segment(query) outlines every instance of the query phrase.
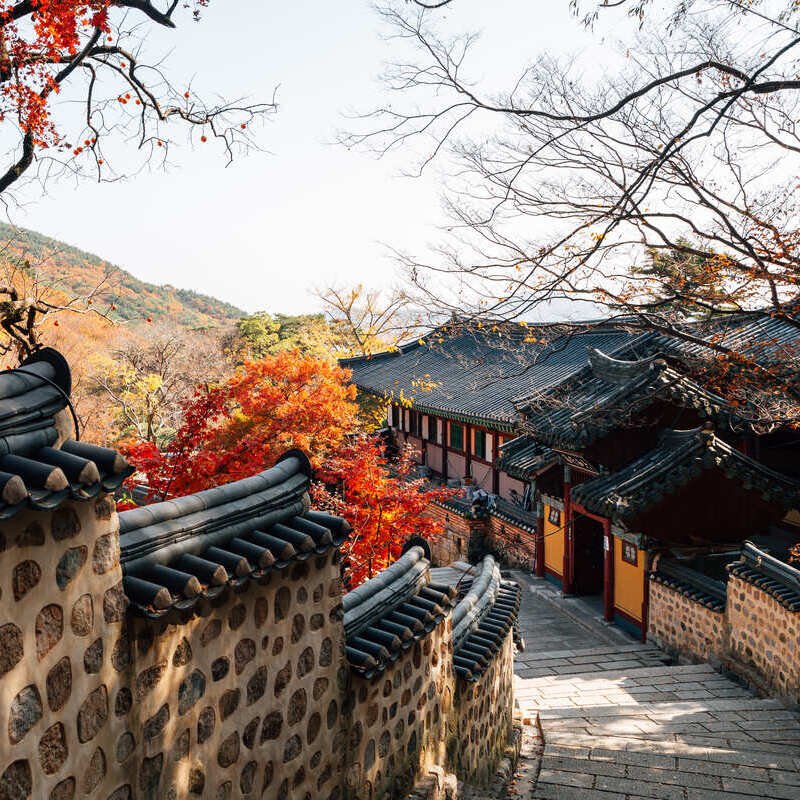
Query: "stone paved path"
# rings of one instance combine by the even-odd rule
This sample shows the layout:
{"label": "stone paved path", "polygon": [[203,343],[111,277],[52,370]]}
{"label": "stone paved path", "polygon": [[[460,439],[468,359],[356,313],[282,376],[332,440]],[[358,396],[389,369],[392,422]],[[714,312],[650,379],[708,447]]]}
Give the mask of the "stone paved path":
{"label": "stone paved path", "polygon": [[523,716],[533,720],[539,714],[544,741],[541,761],[533,756],[534,741],[529,743],[508,796],[530,800],[637,800],[642,797],[669,800],[744,800],[755,797],[800,800],[800,713],[785,709],[778,701],[756,698],[750,691],[704,665],[669,665],[664,654],[652,645],[644,645],[596,618],[580,600],[564,599],[544,581],[514,571],[509,575],[524,585],[520,625],[527,647],[516,659],[517,701]]}

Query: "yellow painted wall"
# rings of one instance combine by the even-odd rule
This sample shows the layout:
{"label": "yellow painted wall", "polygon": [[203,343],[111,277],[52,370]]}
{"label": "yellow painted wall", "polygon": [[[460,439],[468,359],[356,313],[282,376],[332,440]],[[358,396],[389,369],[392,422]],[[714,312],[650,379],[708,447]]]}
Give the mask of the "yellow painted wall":
{"label": "yellow painted wall", "polygon": [[614,536],[614,603],[615,607],[625,612],[640,623],[642,619],[642,607],[644,596],[644,568],[646,555],[645,551],[637,550],[637,567],[622,560],[622,553],[623,541]]}
{"label": "yellow painted wall", "polygon": [[[559,576],[563,576],[563,564],[565,540],[563,529],[560,526],[552,524],[549,520],[550,506],[545,503],[544,508],[545,566]],[[562,526],[564,521],[564,511],[561,512]]]}

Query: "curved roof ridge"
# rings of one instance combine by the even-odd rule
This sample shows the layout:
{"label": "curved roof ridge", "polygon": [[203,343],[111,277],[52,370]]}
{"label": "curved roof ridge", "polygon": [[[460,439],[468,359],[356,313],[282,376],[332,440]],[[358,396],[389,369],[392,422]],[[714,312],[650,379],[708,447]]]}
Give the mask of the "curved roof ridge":
{"label": "curved roof ridge", "polygon": [[576,486],[572,490],[573,500],[592,512],[615,518],[625,518],[646,510],[687,483],[706,469],[719,469],[729,477],[736,477],[750,489],[760,492],[772,501],[789,505],[800,497],[800,482],[767,467],[738,450],[717,436],[709,426],[685,430],[664,430],[654,448],[615,472],[597,477]]}
{"label": "curved roof ridge", "polygon": [[616,358],[604,352],[598,348],[588,347],[587,350],[590,367],[594,375],[610,383],[622,383],[647,374],[655,368],[664,368],[666,365],[657,353],[644,358],[632,360]]}

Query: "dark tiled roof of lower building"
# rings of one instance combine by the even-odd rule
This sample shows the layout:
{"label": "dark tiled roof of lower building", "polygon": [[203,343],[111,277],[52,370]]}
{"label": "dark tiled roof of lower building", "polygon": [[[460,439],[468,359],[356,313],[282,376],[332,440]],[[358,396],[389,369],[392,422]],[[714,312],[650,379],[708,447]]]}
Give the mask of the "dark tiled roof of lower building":
{"label": "dark tiled roof of lower building", "polygon": [[68,365],[59,352],[46,348],[35,353],[16,369],[0,372],[0,519],[8,519],[24,509],[51,511],[67,500],[84,501],[118,488],[132,470],[123,457],[115,451],[67,438],[66,431],[74,426],[66,415],[70,403],[71,377]]}
{"label": "dark tiled roof of lower building", "polygon": [[456,592],[450,587],[430,583],[430,566],[421,547],[412,547],[393,564],[373,578],[346,594],[343,599],[344,621],[346,640],[346,657],[352,669],[366,679],[380,674],[404,652],[435,629],[449,613]]}
{"label": "dark tiled roof of lower building", "polygon": [[561,385],[549,395],[537,401],[525,403],[521,408],[527,415],[524,428],[540,441],[554,447],[581,449],[614,429],[625,425],[638,414],[656,401],[665,401],[698,412],[701,418],[737,418],[724,399],[706,390],[690,378],[668,365],[665,360],[653,357],[634,361],[618,360],[594,349],[589,355],[591,368],[579,378]]}
{"label": "dark tiled roof of lower building", "polygon": [[724,583],[713,579],[673,559],[661,557],[658,561],[656,568],[651,574],[651,580],[663,584],[685,596],[691,600],[717,612],[721,612],[725,609],[726,601],[726,587]]}
{"label": "dark tiled roof of lower building", "polygon": [[505,443],[500,446],[499,457],[495,465],[497,469],[505,472],[512,477],[525,481],[535,478],[541,470],[547,467],[556,460],[556,454],[546,445],[536,440],[533,436],[523,435]]}
{"label": "dark tiled roof of lower building", "polygon": [[168,614],[176,621],[188,618],[202,608],[202,604],[216,599],[230,588],[252,581],[266,580],[271,572],[312,557],[324,555],[341,543],[349,532],[349,525],[342,519],[309,509],[307,491],[311,470],[307,458],[299,451],[290,451],[273,467],[255,476],[184,497],[134,509],[120,513],[120,542],[123,584],[133,612],[151,618],[161,618]]}
{"label": "dark tiled roof of lower building", "polygon": [[459,677],[469,682],[476,681],[489,667],[493,659],[516,624],[521,598],[521,592],[519,584],[502,580],[499,568],[493,557],[488,555],[475,570],[475,575],[468,589],[455,607],[452,617],[453,632],[454,670]]}
{"label": "dark tiled roof of lower building", "polygon": [[741,559],[728,567],[729,573],[760,588],[774,597],[778,603],[793,612],[800,612],[800,570],[772,556],[749,542],[745,542]]}
{"label": "dark tiled roof of lower building", "polygon": [[760,493],[766,500],[788,507],[800,498],[800,483],[769,469],[729,445],[709,430],[695,429],[686,431],[665,431],[656,447],[617,472],[597,477],[580,484],[572,489],[572,499],[591,512],[622,522],[650,508],[697,477],[705,470],[719,470],[727,477],[738,480],[745,488]]}
{"label": "dark tiled roof of lower building", "polygon": [[362,390],[400,402],[409,402],[419,410],[467,422],[484,423],[506,430],[512,430],[518,417],[513,400],[520,396],[536,396],[586,367],[589,348],[600,348],[611,353],[629,345],[636,337],[622,330],[594,328],[574,331],[545,341],[543,333],[529,334],[517,326],[502,325],[479,330],[459,329],[449,333],[435,331],[417,343],[400,348],[396,353],[387,353],[369,358],[347,359],[339,363],[352,370],[352,381]]}

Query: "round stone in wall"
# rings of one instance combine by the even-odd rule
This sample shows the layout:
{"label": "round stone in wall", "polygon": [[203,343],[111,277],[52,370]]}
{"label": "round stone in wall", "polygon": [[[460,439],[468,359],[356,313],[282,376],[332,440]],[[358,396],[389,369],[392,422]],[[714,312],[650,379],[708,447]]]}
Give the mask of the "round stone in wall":
{"label": "round stone in wall", "polygon": [[314,680],[312,695],[314,700],[318,701],[326,691],[329,685],[329,680],[323,676]]}
{"label": "round stone in wall", "polygon": [[243,769],[240,778],[240,789],[242,793],[246,795],[253,791],[257,768],[257,761],[249,761]]}
{"label": "round stone in wall", "polygon": [[246,617],[246,607],[240,603],[231,608],[228,619],[228,623],[231,630],[236,630],[242,625]]}
{"label": "round stone in wall", "polygon": [[190,731],[187,727],[176,739],[172,751],[172,761],[177,762],[188,756],[190,747]]}
{"label": "round stone in wall", "polygon": [[266,598],[262,596],[256,599],[254,607],[254,622],[256,627],[259,628],[265,623],[268,613],[268,604]]}
{"label": "round stone in wall", "polygon": [[218,681],[224,678],[228,674],[230,667],[230,661],[228,657],[223,656],[214,660],[211,665],[211,672],[213,681]]}
{"label": "round stone in wall", "polygon": [[159,753],[155,756],[142,759],[139,771],[139,791],[137,794],[137,800],[161,800],[159,793],[159,786],[164,760],[163,753]]}
{"label": "round stone in wall", "polygon": [[29,560],[25,560],[15,566],[12,573],[12,588],[14,597],[16,601],[20,600],[37,585],[41,578],[41,568],[35,561]]}
{"label": "round stone in wall", "polygon": [[65,705],[71,693],[72,687],[72,675],[71,664],[69,658],[65,656],[60,659],[51,669],[48,674],[46,680],[46,693],[49,708],[53,711],[58,711]]}
{"label": "round stone in wall", "polygon": [[128,603],[127,598],[124,593],[122,581],[109,589],[104,593],[103,604],[103,612],[106,623],[118,622],[123,620]]}
{"label": "round stone in wall", "polygon": [[274,740],[278,738],[282,729],[283,723],[283,719],[280,712],[276,711],[267,715],[264,719],[260,740],[263,743],[270,740]]}
{"label": "round stone in wall", "polygon": [[292,668],[291,661],[288,661],[281,670],[279,670],[275,678],[274,693],[277,698],[283,692],[290,681],[292,676]]}
{"label": "round stone in wall", "polygon": [[236,646],[234,652],[234,657],[235,671],[237,675],[241,674],[247,664],[255,657],[256,651],[256,644],[252,639],[246,638],[239,641]]}
{"label": "round stone in wall", "polygon": [[121,734],[117,741],[115,751],[115,755],[117,763],[122,763],[134,752],[136,745],[135,739],[133,735],[130,731],[126,731]]}
{"label": "round stone in wall", "polygon": [[206,687],[206,679],[204,674],[200,670],[194,669],[181,683],[178,690],[178,714],[182,715],[189,711],[195,704],[204,695]]}
{"label": "round stone in wall", "polygon": [[95,674],[99,672],[103,661],[103,642],[101,638],[97,638],[84,652],[84,667],[87,674]]}
{"label": "round stone in wall", "polygon": [[239,705],[241,693],[239,688],[225,691],[220,698],[219,703],[220,718],[222,722],[235,712]]}
{"label": "round stone in wall", "polygon": [[293,693],[289,701],[287,709],[287,724],[294,725],[301,721],[305,716],[307,708],[307,697],[305,689],[300,688]]}
{"label": "round stone in wall", "polygon": [[24,547],[43,546],[45,539],[45,535],[44,530],[38,522],[32,522],[21,532],[16,536],[16,543],[17,547]]}
{"label": "round stone in wall", "polygon": [[84,795],[89,795],[94,791],[104,778],[106,773],[106,762],[105,755],[102,749],[98,747],[93,753],[88,766],[82,777],[82,791]]}
{"label": "round stone in wall", "polygon": [[77,720],[77,727],[79,742],[84,743],[93,739],[108,719],[108,696],[106,686],[102,685],[90,693],[79,709]]}
{"label": "round stone in wall", "polygon": [[49,800],[73,800],[76,792],[76,781],[74,777],[71,776],[61,781],[52,789],[49,796]]}
{"label": "round stone in wall", "polygon": [[240,749],[240,740],[238,731],[235,731],[224,739],[219,748],[217,756],[217,760],[220,767],[226,768],[232,765],[238,760]]}
{"label": "round stone in wall", "polygon": [[81,529],[81,525],[75,510],[67,506],[62,506],[53,513],[51,527],[52,536],[57,541],[62,541],[73,537],[79,533]]}
{"label": "round stone in wall", "polygon": [[11,744],[15,744],[21,741],[31,729],[42,717],[43,710],[40,695],[38,689],[35,685],[29,685],[20,691],[12,701],[9,712],[8,725],[8,734]]}
{"label": "round stone in wall", "polygon": [[106,534],[97,538],[94,546],[92,562],[93,571],[97,574],[103,574],[107,572],[117,564],[119,555],[118,540],[117,536],[110,534]]}
{"label": "round stone in wall", "polygon": [[24,800],[31,796],[32,786],[32,773],[30,765],[27,760],[17,760],[7,767],[0,777],[0,797],[6,797],[10,800]]}
{"label": "round stone in wall", "polygon": [[58,722],[47,729],[41,738],[39,744],[39,760],[43,772],[48,775],[55,774],[65,762],[68,755],[68,750],[65,731],[62,723]]}
{"label": "round stone in wall", "polygon": [[85,594],[77,599],[73,605],[70,617],[70,624],[73,634],[80,637],[89,635],[93,626],[93,602],[90,594]]}
{"label": "round stone in wall", "polygon": [[145,739],[152,739],[162,734],[170,717],[170,712],[168,704],[163,704],[155,714],[145,721],[142,730],[142,734]]}
{"label": "round stone in wall", "polygon": [[299,756],[302,750],[302,744],[299,736],[295,734],[287,741],[284,747],[284,751],[283,760],[285,764],[293,760]]}
{"label": "round stone in wall", "polygon": [[242,735],[242,742],[247,749],[252,749],[254,747],[260,721],[260,716],[255,716],[246,726]]}
{"label": "round stone in wall", "polygon": [[274,617],[276,623],[286,618],[288,615],[291,604],[291,591],[283,585],[276,594],[274,604]]}
{"label": "round stone in wall", "polygon": [[123,687],[118,690],[115,701],[115,716],[124,716],[130,711],[133,702],[132,693],[128,687]]}
{"label": "round stone in wall", "polygon": [[37,616],[35,623],[35,632],[37,656],[40,660],[59,642],[63,634],[63,610],[59,605],[49,604],[42,609]]}
{"label": "round stone in wall", "polygon": [[156,687],[163,677],[167,669],[167,662],[165,661],[140,671],[136,679],[135,688],[135,692],[137,700],[141,700],[147,695]]}
{"label": "round stone in wall", "polygon": [[8,623],[0,626],[0,677],[7,673],[16,666],[22,658],[23,654],[23,638],[21,629],[13,623]]}
{"label": "round stone in wall", "polygon": [[246,699],[247,705],[251,705],[259,700],[264,694],[266,690],[268,679],[268,671],[266,666],[260,666],[247,682],[246,691]]}
{"label": "round stone in wall", "polygon": [[307,647],[302,652],[298,659],[296,671],[298,678],[302,678],[313,670],[315,665],[315,657],[313,649],[311,647]]}
{"label": "round stone in wall", "polygon": [[192,657],[192,649],[186,637],[182,638],[173,655],[172,663],[174,667],[184,666],[190,662]]}
{"label": "round stone in wall", "polygon": [[220,620],[215,618],[208,623],[202,632],[200,637],[201,645],[206,646],[220,635],[222,628],[222,624]]}
{"label": "round stone in wall", "polygon": [[197,739],[199,745],[205,742],[213,733],[215,727],[216,717],[215,710],[210,706],[203,709],[199,716],[197,726]]}
{"label": "round stone in wall", "polygon": [[59,561],[56,568],[56,582],[60,590],[64,590],[70,582],[74,579],[85,563],[87,559],[88,549],[85,545],[66,550]]}

